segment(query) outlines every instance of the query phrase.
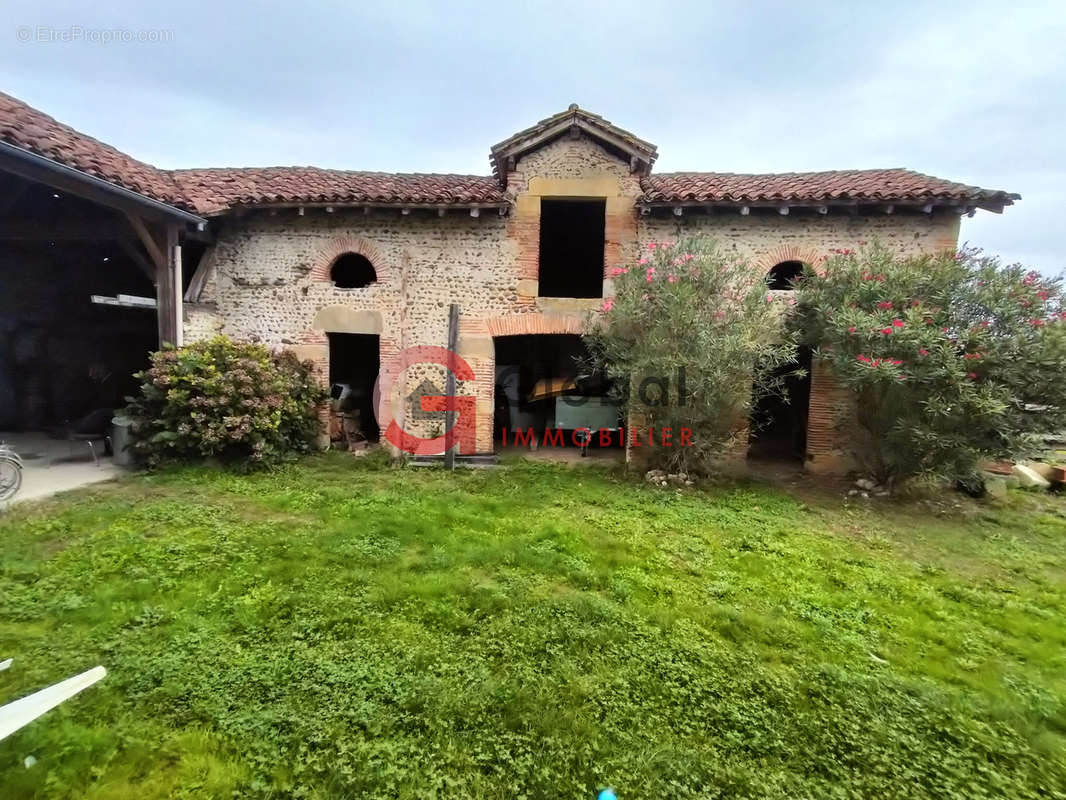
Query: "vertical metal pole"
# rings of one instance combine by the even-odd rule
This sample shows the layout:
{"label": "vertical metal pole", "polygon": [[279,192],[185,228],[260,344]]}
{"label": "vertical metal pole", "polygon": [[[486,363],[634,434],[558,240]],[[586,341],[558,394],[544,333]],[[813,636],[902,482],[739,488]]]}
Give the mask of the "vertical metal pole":
{"label": "vertical metal pole", "polygon": [[168,233],[168,243],[169,251],[168,258],[171,262],[174,297],[174,322],[175,326],[174,339],[175,348],[183,346],[183,287],[182,264],[182,250],[178,236],[178,230],[176,226],[171,226],[172,233]]}
{"label": "vertical metal pole", "polygon": [[[446,394],[449,399],[454,398],[457,390],[456,373],[456,353],[458,333],[458,323],[459,309],[457,304],[453,303],[449,307],[448,330],[448,371],[446,379]],[[455,469],[455,446],[454,441],[452,446],[445,451],[445,465],[450,471]],[[456,419],[456,412],[450,409],[446,414],[445,429],[452,432]]]}

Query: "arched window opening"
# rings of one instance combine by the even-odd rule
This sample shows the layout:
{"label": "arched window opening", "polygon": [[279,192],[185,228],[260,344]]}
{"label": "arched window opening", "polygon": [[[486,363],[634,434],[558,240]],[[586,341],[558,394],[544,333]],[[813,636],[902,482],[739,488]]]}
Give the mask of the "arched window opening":
{"label": "arched window opening", "polygon": [[803,269],[803,262],[791,260],[778,263],[767,273],[766,281],[770,290],[794,290],[794,281],[802,275]]}
{"label": "arched window opening", "polygon": [[330,271],[330,277],[336,287],[341,288],[364,288],[377,280],[376,272],[372,264],[365,256],[354,253],[345,253],[335,260]]}

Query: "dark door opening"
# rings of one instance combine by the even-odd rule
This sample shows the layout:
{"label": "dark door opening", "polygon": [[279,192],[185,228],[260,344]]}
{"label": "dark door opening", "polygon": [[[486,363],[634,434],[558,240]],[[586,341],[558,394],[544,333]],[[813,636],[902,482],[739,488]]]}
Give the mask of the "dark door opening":
{"label": "dark door opening", "polygon": [[784,387],[787,399],[773,394],[754,397],[750,421],[749,446],[748,454],[750,458],[781,461],[797,461],[801,463],[805,459],[811,383],[810,375],[812,354],[810,347],[802,346],[798,349],[796,362],[779,368],[778,374],[783,375],[799,368],[805,372],[802,376],[792,375],[785,377]]}
{"label": "dark door opening", "polygon": [[603,286],[606,200],[578,200],[542,199],[540,216],[539,295],[544,297],[597,298],[602,296]]}
{"label": "dark door opening", "polygon": [[[612,392],[610,383],[587,369],[588,352],[580,336],[564,334],[504,336],[495,338],[496,366],[494,437],[498,447],[527,447],[548,443],[555,449],[559,447],[579,448],[584,437],[574,431],[592,430],[591,448],[600,449],[607,440],[611,447],[621,447],[619,402]],[[601,441],[600,429],[609,431]]]}
{"label": "dark door opening", "polygon": [[379,374],[379,336],[366,334],[329,333],[329,378],[331,386],[332,409],[330,429],[331,441],[336,442],[340,449],[360,449],[379,440],[380,432],[373,406],[373,390]]}

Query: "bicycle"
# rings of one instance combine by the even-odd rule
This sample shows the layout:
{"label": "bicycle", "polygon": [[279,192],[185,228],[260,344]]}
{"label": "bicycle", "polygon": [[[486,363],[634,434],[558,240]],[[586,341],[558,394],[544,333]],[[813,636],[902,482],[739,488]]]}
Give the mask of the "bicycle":
{"label": "bicycle", "polygon": [[18,492],[22,482],[23,465],[20,456],[6,444],[0,442],[0,502],[8,500]]}

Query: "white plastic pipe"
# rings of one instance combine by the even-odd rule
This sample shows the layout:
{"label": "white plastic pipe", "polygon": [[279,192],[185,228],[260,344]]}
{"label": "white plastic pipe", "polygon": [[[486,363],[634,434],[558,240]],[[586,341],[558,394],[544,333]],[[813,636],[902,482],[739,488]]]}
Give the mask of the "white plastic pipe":
{"label": "white plastic pipe", "polygon": [[97,682],[107,674],[104,666],[98,666],[90,670],[6,705],[0,708],[0,741],[46,713],[50,710]]}

